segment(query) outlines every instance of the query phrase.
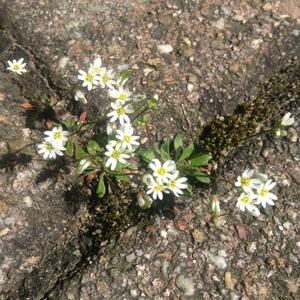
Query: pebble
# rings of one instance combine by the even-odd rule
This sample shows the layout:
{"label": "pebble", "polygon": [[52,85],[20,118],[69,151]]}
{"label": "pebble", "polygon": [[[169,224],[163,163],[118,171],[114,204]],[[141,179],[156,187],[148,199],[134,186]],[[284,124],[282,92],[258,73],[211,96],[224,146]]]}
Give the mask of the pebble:
{"label": "pebble", "polygon": [[225,283],[225,287],[228,289],[232,290],[233,289],[235,284],[233,280],[232,281],[232,277],[230,272],[226,272],[225,275],[224,279]]}
{"label": "pebble", "polygon": [[136,296],[137,298],[138,294],[137,290],[133,289],[130,290],[130,295],[135,298]]}
{"label": "pebble", "polygon": [[184,275],[179,275],[176,279],[176,284],[183,292],[185,296],[192,296],[194,293],[194,287],[192,279]]}
{"label": "pebble", "polygon": [[7,278],[6,274],[1,270],[0,271],[0,285],[4,284],[6,282]]}
{"label": "pebble", "polygon": [[190,92],[194,91],[193,90],[193,86],[194,88],[193,84],[189,83],[188,85],[187,83],[187,90]]}
{"label": "pebble", "polygon": [[220,269],[224,269],[228,266],[227,265],[225,258],[221,256],[210,254],[208,258],[210,262],[216,266],[216,267]]}
{"label": "pebble", "polygon": [[258,49],[263,42],[263,40],[261,39],[256,39],[252,41],[251,46],[253,49]]}
{"label": "pebble", "polygon": [[161,45],[157,45],[157,49],[159,53],[164,54],[168,54],[172,52],[173,50],[173,49],[172,45],[168,44],[159,44]]}
{"label": "pebble", "polygon": [[9,233],[10,231],[10,229],[6,227],[7,228],[2,229],[0,232],[0,237],[2,237]]}
{"label": "pebble", "polygon": [[29,196],[25,196],[24,198],[23,196],[23,201],[27,207],[32,207],[32,198]]}
{"label": "pebble", "polygon": [[130,254],[126,256],[126,261],[129,263],[131,263],[135,261],[136,257],[137,256],[133,253]]}
{"label": "pebble", "polygon": [[271,3],[267,3],[262,6],[264,7],[262,7],[264,11],[271,11],[272,9],[272,4]]}
{"label": "pebble", "polygon": [[195,243],[201,243],[203,242],[205,238],[205,234],[201,231],[198,229],[194,229],[192,233],[192,236]]}
{"label": "pebble", "polygon": [[223,18],[221,18],[215,22],[214,25],[216,27],[221,30],[223,30],[225,27],[225,19]]}
{"label": "pebble", "polygon": [[293,225],[291,222],[287,221],[284,223],[283,222],[283,227],[288,230],[290,230]]}

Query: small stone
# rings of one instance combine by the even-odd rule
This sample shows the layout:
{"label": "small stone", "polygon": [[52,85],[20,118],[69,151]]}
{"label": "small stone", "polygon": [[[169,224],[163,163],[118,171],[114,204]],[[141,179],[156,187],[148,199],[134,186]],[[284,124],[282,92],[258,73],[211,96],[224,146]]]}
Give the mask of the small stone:
{"label": "small stone", "polygon": [[195,53],[195,49],[190,46],[186,45],[182,47],[180,51],[180,53],[184,56],[188,58],[192,57]]}
{"label": "small stone", "polygon": [[2,229],[0,232],[0,237],[2,237],[9,233],[10,231],[10,229],[6,227],[7,228]]}
{"label": "small stone", "polygon": [[232,19],[239,22],[242,22],[246,19],[242,16],[244,15],[238,14],[237,14],[233,16]]}
{"label": "small stone", "polygon": [[247,228],[243,225],[238,225],[240,224],[236,225],[236,227],[238,234],[241,239],[245,238],[247,236],[248,232]]}
{"label": "small stone", "polygon": [[296,29],[292,31],[292,34],[297,37],[300,35],[300,30],[296,30]]}
{"label": "small stone", "polygon": [[130,254],[126,256],[126,261],[129,263],[135,262],[133,261],[136,259],[136,255],[133,253]]}
{"label": "small stone", "polygon": [[155,70],[155,69],[148,67],[146,67],[143,71],[145,76],[146,76]]}
{"label": "small stone", "polygon": [[221,18],[215,22],[214,25],[216,27],[221,30],[223,30],[225,27],[225,19],[223,18]]}
{"label": "small stone", "polygon": [[264,7],[262,7],[264,11],[271,11],[272,9],[272,4],[271,3],[267,3],[262,6]]}
{"label": "small stone", "polygon": [[0,269],[0,285],[3,285],[7,280],[8,279],[6,274]]}
{"label": "small stone", "polygon": [[231,273],[230,272],[226,272],[225,275],[224,282],[225,280],[225,286],[226,288],[231,290],[233,289],[235,284],[233,280],[232,279]]}
{"label": "small stone", "polygon": [[194,88],[193,84],[189,83],[187,86],[187,90],[190,92],[194,91],[193,90],[193,86]]}
{"label": "small stone", "polygon": [[288,222],[283,223],[283,227],[288,230],[290,230],[293,225],[291,222],[287,221]]}
{"label": "small stone", "polygon": [[32,198],[29,196],[25,196],[24,198],[23,196],[23,201],[27,207],[32,207]]}
{"label": "small stone", "polygon": [[256,39],[252,41],[251,46],[253,49],[258,49],[263,42],[263,40],[261,39]]}
{"label": "small stone", "polygon": [[234,64],[230,64],[229,67],[229,71],[231,71],[233,73],[238,74],[240,69],[241,69],[241,65],[237,63],[232,63]]}
{"label": "small stone", "polygon": [[184,275],[179,275],[176,279],[176,283],[177,287],[181,289],[183,292],[185,296],[192,296],[194,293],[194,287],[192,279]]}
{"label": "small stone", "polygon": [[223,5],[225,6],[221,6],[220,9],[223,14],[228,16],[229,15],[231,14],[232,10],[230,6],[229,6]]}
{"label": "small stone", "polygon": [[172,45],[168,44],[160,44],[162,45],[157,45],[157,49],[159,53],[160,52],[162,54],[168,54],[172,52],[173,50],[173,49]]}
{"label": "small stone", "polygon": [[160,233],[161,237],[166,238],[167,238],[167,231],[163,230],[162,229]]}
{"label": "small stone", "polygon": [[210,254],[208,258],[210,262],[220,269],[222,269],[220,270],[226,269],[227,265],[225,258],[217,255]]}
{"label": "small stone", "polygon": [[138,296],[138,294],[137,290],[133,289],[130,290],[130,295],[134,298]]}
{"label": "small stone", "polygon": [[223,257],[227,257],[227,254],[225,250],[218,250],[218,255]]}
{"label": "small stone", "polygon": [[300,242],[299,240],[296,244],[299,249],[300,247]]}
{"label": "small stone", "polygon": [[67,57],[62,57],[58,62],[58,69],[62,69],[61,70],[65,69],[66,66],[69,60],[69,58]]}
{"label": "small stone", "polygon": [[201,231],[198,229],[194,229],[192,233],[193,241],[196,243],[202,243],[205,239],[205,234]]}

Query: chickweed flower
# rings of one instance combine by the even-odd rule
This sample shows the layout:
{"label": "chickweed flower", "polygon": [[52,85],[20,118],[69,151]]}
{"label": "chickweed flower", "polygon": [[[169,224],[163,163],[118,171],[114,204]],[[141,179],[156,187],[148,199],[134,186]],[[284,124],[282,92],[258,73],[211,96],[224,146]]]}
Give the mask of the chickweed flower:
{"label": "chickweed flower", "polygon": [[46,136],[45,141],[52,143],[54,145],[63,145],[67,142],[69,133],[68,131],[64,131],[61,125],[57,127],[55,127],[50,131],[45,131],[44,133],[47,137]]}
{"label": "chickweed flower", "polygon": [[121,87],[117,90],[118,89],[113,89],[109,91],[109,96],[114,99],[116,99],[116,101],[118,104],[122,104],[122,105],[128,101],[131,100],[132,94],[128,89],[123,89],[125,88]]}
{"label": "chickweed flower", "polygon": [[153,180],[154,182],[154,180],[153,176],[149,174],[145,174],[142,178],[143,183],[147,185],[148,187],[149,183],[150,185]]}
{"label": "chickweed flower", "polygon": [[171,160],[167,160],[162,166],[161,162],[157,159],[153,159],[149,166],[153,171],[153,176],[156,177],[157,181],[167,183],[171,180],[172,176],[172,173],[176,170],[176,166],[175,162]]}
{"label": "chickweed flower", "polygon": [[263,207],[266,208],[266,204],[268,204],[272,206],[275,205],[274,201],[272,200],[276,200],[278,199],[276,195],[270,192],[270,190],[274,188],[276,184],[276,182],[272,182],[272,180],[269,180],[265,183],[260,185],[257,190],[256,192],[257,194],[257,204],[262,204]]}
{"label": "chickweed flower", "polygon": [[175,173],[171,174],[169,178],[170,180],[168,183],[168,189],[173,192],[175,196],[180,197],[183,193],[182,189],[183,190],[186,189],[188,186],[186,182],[187,182],[187,178],[185,177],[178,178],[179,176],[179,171],[175,171]]}
{"label": "chickweed flower", "polygon": [[292,115],[289,111],[288,114],[287,112],[281,120],[280,125],[283,126],[288,126],[292,125],[295,121],[294,117],[292,117]]}
{"label": "chickweed flower", "polygon": [[76,90],[74,99],[76,100],[74,101],[78,101],[82,103],[82,104],[86,104],[87,103],[87,99],[85,97],[84,93],[82,91],[78,90]]}
{"label": "chickweed flower", "polygon": [[108,87],[109,89],[113,89],[116,82],[115,79],[115,73],[111,70],[107,70],[106,68],[102,68],[102,69],[99,75],[100,75],[99,83],[102,88]]}
{"label": "chickweed flower", "polygon": [[255,194],[251,193],[242,193],[238,199],[237,198],[237,202],[236,207],[237,207],[242,211],[244,212],[245,210],[246,209],[253,214],[259,215],[260,214],[258,208],[255,206],[256,202],[255,200],[257,196]]}
{"label": "chickweed flower", "polygon": [[42,155],[44,159],[50,158],[51,159],[55,159],[57,155],[59,156],[63,156],[63,151],[67,149],[60,144],[54,145],[53,143],[46,141],[43,142],[37,146],[39,150],[38,153]]}
{"label": "chickweed flower", "polygon": [[114,122],[117,120],[119,120],[120,124],[123,125],[126,123],[130,123],[130,119],[127,114],[132,113],[133,111],[132,107],[128,105],[124,106],[120,105],[117,104],[112,102],[111,105],[111,106],[113,109],[113,111],[106,115],[111,118],[110,121],[110,122]]}
{"label": "chickweed flower", "polygon": [[102,67],[102,62],[100,57],[99,57],[94,60],[93,64],[90,64],[90,67],[89,72],[93,73],[97,75],[100,74],[103,68]]}
{"label": "chickweed flower", "polygon": [[118,144],[114,147],[108,144],[109,145],[106,145],[107,152],[105,152],[105,154],[108,158],[106,164],[104,165],[108,168],[109,167],[112,169],[110,170],[115,170],[116,167],[118,162],[125,164],[127,161],[125,160],[129,158],[129,155],[125,153],[124,154],[124,149],[122,148],[120,144]]}
{"label": "chickweed flower", "polygon": [[92,90],[92,89],[94,85],[98,85],[99,79],[100,81],[100,76],[89,70],[88,72],[82,71],[84,70],[79,70],[79,72],[78,79],[83,81],[83,87],[87,87],[89,89],[87,90]]}
{"label": "chickweed flower", "polygon": [[258,179],[254,178],[253,177],[253,176],[255,172],[253,169],[249,170],[250,169],[246,169],[242,174],[242,176],[238,176],[236,183],[235,181],[235,186],[240,187],[247,193],[252,191],[252,189],[256,188],[259,183],[260,185],[260,181]]}
{"label": "chickweed flower", "polygon": [[139,139],[139,136],[134,136],[133,134],[134,130],[131,124],[125,124],[122,130],[117,130],[117,134],[116,137],[122,144],[121,144],[124,149],[126,149],[126,148],[131,151],[133,150],[133,147],[139,146],[139,142],[136,141]]}
{"label": "chickweed flower", "polygon": [[8,66],[7,69],[7,70],[12,71],[10,72],[16,73],[20,75],[27,72],[26,68],[25,70],[26,63],[24,63],[24,58],[20,58],[18,61],[15,59],[11,60],[13,61],[8,61],[9,68]]}
{"label": "chickweed flower", "polygon": [[163,193],[169,193],[169,192],[166,186],[161,182],[156,181],[152,176],[152,179],[150,183],[148,185],[148,189],[147,194],[152,194],[153,199],[156,200],[158,197],[161,201],[163,198]]}

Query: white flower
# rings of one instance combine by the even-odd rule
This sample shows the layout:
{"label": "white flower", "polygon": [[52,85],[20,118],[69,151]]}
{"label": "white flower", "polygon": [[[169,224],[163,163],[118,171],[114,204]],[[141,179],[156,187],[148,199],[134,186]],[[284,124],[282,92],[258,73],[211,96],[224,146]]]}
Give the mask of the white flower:
{"label": "white flower", "polygon": [[272,180],[268,180],[267,182],[259,186],[256,193],[257,195],[257,204],[263,204],[261,205],[265,208],[267,203],[268,204],[272,206],[275,205],[274,201],[272,200],[276,200],[278,199],[276,195],[272,193],[270,193],[270,190],[275,187],[276,183],[277,182],[272,182]]}
{"label": "white flower", "polygon": [[84,172],[91,164],[91,162],[90,161],[86,159],[81,159],[83,160],[80,160],[78,169],[78,173],[80,174]]}
{"label": "white flower", "polygon": [[83,81],[83,87],[87,87],[89,91],[90,90],[92,89],[94,85],[98,85],[98,83],[100,79],[99,75],[96,74],[90,71],[88,72],[82,71],[84,70],[79,70],[79,72],[78,79]]}
{"label": "white flower", "polygon": [[280,123],[282,127],[283,126],[288,126],[292,125],[295,121],[294,117],[291,117],[292,114],[289,112],[285,114],[283,118],[282,118]]}
{"label": "white flower", "polygon": [[211,200],[211,208],[215,216],[218,216],[220,213],[220,202],[218,198],[217,196],[217,199],[214,195]]}
{"label": "white flower", "polygon": [[93,64],[90,64],[90,67],[89,72],[91,72],[97,75],[100,74],[103,68],[102,67],[102,62],[100,57],[99,57],[94,60]]}
{"label": "white flower", "polygon": [[74,101],[79,101],[84,104],[88,103],[87,102],[87,101],[83,92],[79,90],[76,90],[74,99],[76,100]]}
{"label": "white flower", "polygon": [[169,192],[166,186],[161,182],[157,182],[157,181],[153,179],[153,176],[151,182],[147,185],[148,189],[147,194],[152,194],[153,199],[156,200],[158,197],[161,201],[163,198],[163,193],[169,193]]}
{"label": "white flower", "polygon": [[24,58],[20,58],[18,61],[15,59],[11,60],[13,61],[8,61],[9,68],[8,66],[7,68],[8,70],[18,74],[21,75],[27,72],[26,68],[25,70],[26,63],[22,63],[24,62]]}
{"label": "white flower", "polygon": [[56,155],[63,156],[63,152],[61,152],[67,149],[60,144],[56,145],[53,145],[51,142],[45,141],[44,142],[40,144],[37,146],[40,150],[37,152],[42,155],[44,159],[51,158],[55,159],[56,157]]}
{"label": "white flower", "polygon": [[256,202],[255,200],[257,196],[255,194],[249,193],[242,193],[238,199],[237,202],[236,207],[237,207],[242,211],[244,212],[245,210],[246,209],[253,214],[259,215],[259,211],[257,207],[255,206]]}
{"label": "white flower", "polygon": [[118,89],[113,89],[109,91],[109,96],[112,98],[116,99],[116,102],[123,105],[125,103],[130,100],[131,100],[132,92],[131,92],[127,89],[123,89],[125,88],[121,87],[117,90]]}
{"label": "white flower", "polygon": [[254,172],[254,171],[252,168],[251,170],[247,169],[242,173],[242,176],[238,176],[236,183],[235,181],[235,186],[240,187],[242,187],[245,192],[250,192],[257,187],[257,185],[261,183],[259,179],[253,178]]}
{"label": "white flower", "polygon": [[63,145],[67,142],[69,133],[68,131],[64,131],[61,125],[57,127],[55,127],[50,131],[45,131],[44,133],[47,137],[46,136],[45,141],[49,142],[55,145]]}
{"label": "white flower", "polygon": [[115,73],[111,70],[107,70],[106,68],[102,68],[101,72],[100,73],[100,77],[99,82],[102,88],[108,87],[109,89],[113,89],[114,84],[116,83],[115,78]]}
{"label": "white flower", "polygon": [[187,178],[185,177],[178,178],[179,174],[179,171],[175,171],[175,173],[171,174],[169,183],[168,184],[168,189],[172,191],[175,195],[175,196],[180,197],[183,193],[183,191],[182,190],[187,188],[188,186],[186,182],[187,182]]}
{"label": "white flower", "polygon": [[130,105],[122,106],[115,103],[111,103],[111,107],[113,108],[113,111],[106,115],[111,118],[110,121],[110,122],[114,122],[118,119],[122,126],[123,125],[126,123],[130,123],[130,119],[127,114],[133,112],[133,110]]}
{"label": "white flower", "polygon": [[149,165],[149,166],[153,171],[153,176],[156,177],[159,182],[163,182],[168,183],[172,177],[172,173],[176,170],[176,166],[175,162],[171,160],[167,160],[162,166],[161,163],[158,159],[153,159]]}
{"label": "white flower", "polygon": [[139,146],[139,142],[136,141],[139,139],[139,136],[134,136],[133,134],[134,130],[131,124],[125,124],[122,130],[117,130],[117,133],[116,138],[121,141],[122,146],[125,150],[126,148],[131,151],[133,150],[133,146]]}
{"label": "white flower", "polygon": [[105,165],[106,167],[110,167],[112,169],[110,170],[115,170],[116,167],[118,162],[125,164],[127,161],[125,160],[129,158],[129,155],[123,152],[124,150],[122,149],[120,144],[118,144],[114,147],[108,144],[109,145],[106,145],[107,152],[105,152],[105,155],[109,157]]}
{"label": "white flower", "polygon": [[142,179],[143,183],[147,185],[148,187],[149,183],[150,185],[153,180],[154,182],[154,180],[153,176],[149,174],[145,174]]}

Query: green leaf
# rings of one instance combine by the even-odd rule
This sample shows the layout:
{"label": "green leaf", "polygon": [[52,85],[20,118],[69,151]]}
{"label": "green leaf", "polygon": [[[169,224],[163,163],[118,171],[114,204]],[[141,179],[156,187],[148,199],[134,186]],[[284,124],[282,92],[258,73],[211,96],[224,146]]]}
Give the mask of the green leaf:
{"label": "green leaf", "polygon": [[174,147],[175,151],[176,151],[181,148],[183,147],[183,142],[181,134],[177,134],[173,142]]}
{"label": "green leaf", "polygon": [[207,154],[198,154],[188,162],[190,162],[190,165],[188,166],[195,167],[202,166],[207,164],[208,162],[212,157],[211,155]]}
{"label": "green leaf", "polygon": [[70,139],[70,140],[67,141],[66,146],[66,154],[71,157],[74,155],[74,148],[75,144],[74,146],[74,141]]}
{"label": "green leaf", "polygon": [[147,99],[148,108],[151,110],[155,110],[155,112],[158,108],[157,104],[157,100],[153,98],[148,100]]}
{"label": "green leaf", "polygon": [[78,160],[80,160],[88,156],[88,155],[80,145],[76,142],[74,143],[75,145],[75,158]]}
{"label": "green leaf", "polygon": [[50,103],[50,99],[46,94],[42,94],[44,95],[41,95],[41,101],[46,104],[49,104]]}
{"label": "green leaf", "polygon": [[121,72],[117,77],[117,85],[119,86],[123,86],[129,78],[131,75],[131,71],[129,70],[125,70]]}
{"label": "green leaf", "polygon": [[104,181],[104,176],[105,175],[101,174],[99,180],[97,188],[96,193],[99,198],[103,198],[104,194],[105,196],[106,191],[106,187]]}
{"label": "green leaf", "polygon": [[194,145],[193,143],[191,144],[185,149],[184,150],[182,154],[179,158],[178,161],[181,161],[186,159],[193,153],[194,149]]}
{"label": "green leaf", "polygon": [[210,178],[207,174],[200,172],[196,172],[198,173],[194,173],[193,176],[199,181],[203,183],[207,183],[207,184],[211,182]]}
{"label": "green leaf", "polygon": [[153,151],[150,149],[144,149],[140,151],[140,155],[143,161],[147,163],[148,163],[152,160],[155,159],[155,155]]}
{"label": "green leaf", "polygon": [[87,149],[87,150],[90,155],[94,155],[98,152],[101,151],[101,148],[97,142],[93,140],[91,140],[88,142]]}
{"label": "green leaf", "polygon": [[168,142],[164,142],[166,143],[163,143],[160,149],[160,153],[161,157],[164,161],[166,161],[170,159],[170,155],[169,148],[170,144]]}
{"label": "green leaf", "polygon": [[66,127],[68,130],[69,131],[73,131],[75,129],[76,125],[74,120],[70,119],[66,120],[62,123],[66,126]]}

